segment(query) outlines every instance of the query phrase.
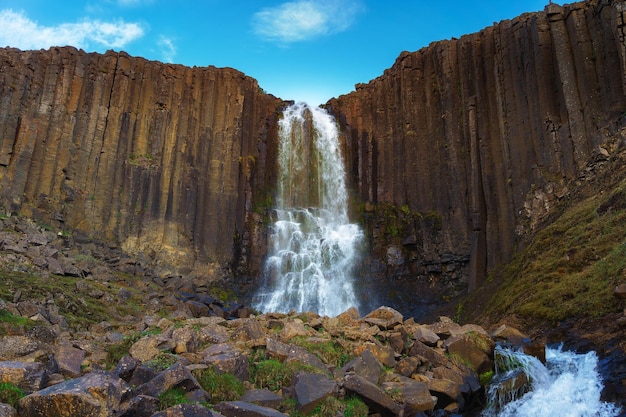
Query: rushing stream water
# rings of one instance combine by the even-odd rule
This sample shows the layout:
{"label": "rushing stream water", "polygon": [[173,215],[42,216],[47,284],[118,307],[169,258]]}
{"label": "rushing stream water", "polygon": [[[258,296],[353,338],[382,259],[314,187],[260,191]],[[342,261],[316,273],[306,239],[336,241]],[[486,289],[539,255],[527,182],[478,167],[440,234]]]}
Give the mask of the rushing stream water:
{"label": "rushing stream water", "polygon": [[344,167],[339,144],[338,129],[334,118],[323,109],[299,103],[285,109],[279,128],[280,140],[278,160],[279,175],[275,217],[271,230],[269,255],[265,265],[262,288],[253,298],[252,303],[256,309],[267,312],[312,311],[321,315],[336,316],[351,307],[359,307],[353,285],[352,271],[363,234],[358,225],[349,222]]}
{"label": "rushing stream water", "polygon": [[[602,381],[598,371],[598,360],[594,351],[580,354],[556,348],[546,348],[546,365],[542,364],[538,359],[513,350],[496,347],[496,363],[500,364],[488,394],[489,406],[482,417],[531,417],[548,416],[571,417],[615,417],[620,415],[620,409],[613,404],[601,401]],[[513,392],[500,389],[499,383],[511,378],[528,378],[531,391],[525,392]]]}

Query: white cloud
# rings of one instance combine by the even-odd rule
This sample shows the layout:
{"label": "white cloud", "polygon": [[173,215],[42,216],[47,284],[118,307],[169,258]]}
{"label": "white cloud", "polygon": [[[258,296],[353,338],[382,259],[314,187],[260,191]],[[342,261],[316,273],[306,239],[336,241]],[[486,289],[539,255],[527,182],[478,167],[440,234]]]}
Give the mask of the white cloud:
{"label": "white cloud", "polygon": [[161,35],[159,39],[158,43],[163,61],[168,63],[172,63],[176,54],[176,48],[172,40],[162,35]]}
{"label": "white cloud", "polygon": [[51,46],[61,46],[70,45],[78,48],[91,49],[101,46],[108,48],[121,48],[144,35],[144,29],[137,23],[127,23],[121,20],[114,22],[105,22],[87,19],[74,23],[64,23],[54,26],[42,26],[31,20],[21,12],[15,12],[10,9],[0,10],[0,25],[3,29],[0,33],[0,46],[9,46],[21,49],[34,49],[47,48]]}
{"label": "white cloud", "polygon": [[351,25],[359,8],[357,3],[353,1],[341,0],[297,0],[284,3],[278,6],[265,8],[255,14],[253,18],[253,25],[256,33],[268,40],[283,43],[289,43],[307,40],[344,31]]}

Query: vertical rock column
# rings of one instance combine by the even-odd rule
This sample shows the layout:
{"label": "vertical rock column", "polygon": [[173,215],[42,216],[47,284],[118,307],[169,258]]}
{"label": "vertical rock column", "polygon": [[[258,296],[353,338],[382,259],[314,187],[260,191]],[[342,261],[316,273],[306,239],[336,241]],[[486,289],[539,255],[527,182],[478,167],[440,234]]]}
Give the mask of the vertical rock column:
{"label": "vertical rock column", "polygon": [[20,51],[8,48],[0,50],[0,193],[6,208],[70,230],[78,230],[91,237],[120,244],[128,253],[143,253],[166,273],[196,268],[210,274],[212,268],[229,267],[240,250],[235,239],[250,230],[255,188],[268,190],[272,181],[272,159],[267,152],[273,148],[270,132],[282,101],[261,91],[256,81],[235,70],[169,65],[131,57],[123,53],[87,54],[72,48],[54,48],[47,51]]}

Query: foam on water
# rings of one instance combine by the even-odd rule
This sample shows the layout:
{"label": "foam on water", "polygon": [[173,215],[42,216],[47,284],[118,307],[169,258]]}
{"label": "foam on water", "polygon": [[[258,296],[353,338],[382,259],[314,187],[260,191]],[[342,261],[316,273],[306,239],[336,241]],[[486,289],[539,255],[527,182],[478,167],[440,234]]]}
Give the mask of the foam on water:
{"label": "foam on water", "polygon": [[322,109],[309,107],[302,102],[286,108],[280,123],[280,144],[278,157],[279,173],[277,199],[274,222],[270,230],[268,255],[263,276],[263,285],[252,301],[253,307],[264,312],[312,311],[322,315],[335,316],[352,307],[359,307],[353,286],[352,270],[363,235],[358,225],[349,223],[348,217],[345,172],[341,155],[338,130],[334,118]]}
{"label": "foam on water", "polygon": [[[525,417],[548,416],[571,417],[617,417],[620,413],[620,409],[613,404],[601,401],[602,380],[598,372],[598,360],[595,352],[580,354],[563,350],[559,347],[555,349],[551,348],[546,348],[546,367],[537,360],[519,352],[501,350],[500,354],[509,355],[512,361],[520,365],[531,381],[531,391],[501,407],[492,407],[484,412],[482,416],[495,417]],[[498,399],[493,396],[489,399],[492,406],[498,404]],[[490,393],[495,396],[495,389]]]}

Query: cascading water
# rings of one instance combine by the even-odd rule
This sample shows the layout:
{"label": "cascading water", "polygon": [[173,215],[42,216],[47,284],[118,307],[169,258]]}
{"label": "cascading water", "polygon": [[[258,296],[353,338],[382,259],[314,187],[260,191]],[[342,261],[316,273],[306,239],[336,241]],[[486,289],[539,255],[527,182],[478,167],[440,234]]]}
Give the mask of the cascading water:
{"label": "cascading water", "polygon": [[[600,401],[602,381],[598,372],[598,361],[595,352],[580,354],[560,349],[546,348],[546,363],[545,367],[538,359],[518,351],[497,347],[496,354],[497,371],[488,393],[488,408],[482,413],[483,417],[521,417],[548,416],[571,417],[615,417],[620,415],[620,409],[613,404]],[[527,389],[507,390],[502,387],[516,386],[512,378],[521,378],[529,383]]]}
{"label": "cascading water", "polygon": [[349,223],[344,168],[339,143],[338,129],[333,117],[321,108],[312,108],[302,102],[285,109],[279,128],[280,139],[278,167],[279,171],[277,202],[274,225],[271,230],[269,256],[266,262],[261,290],[253,297],[252,304],[258,310],[268,312],[313,311],[321,315],[335,316],[351,307],[359,308],[353,286],[352,270],[362,238],[362,232],[358,225]]}

